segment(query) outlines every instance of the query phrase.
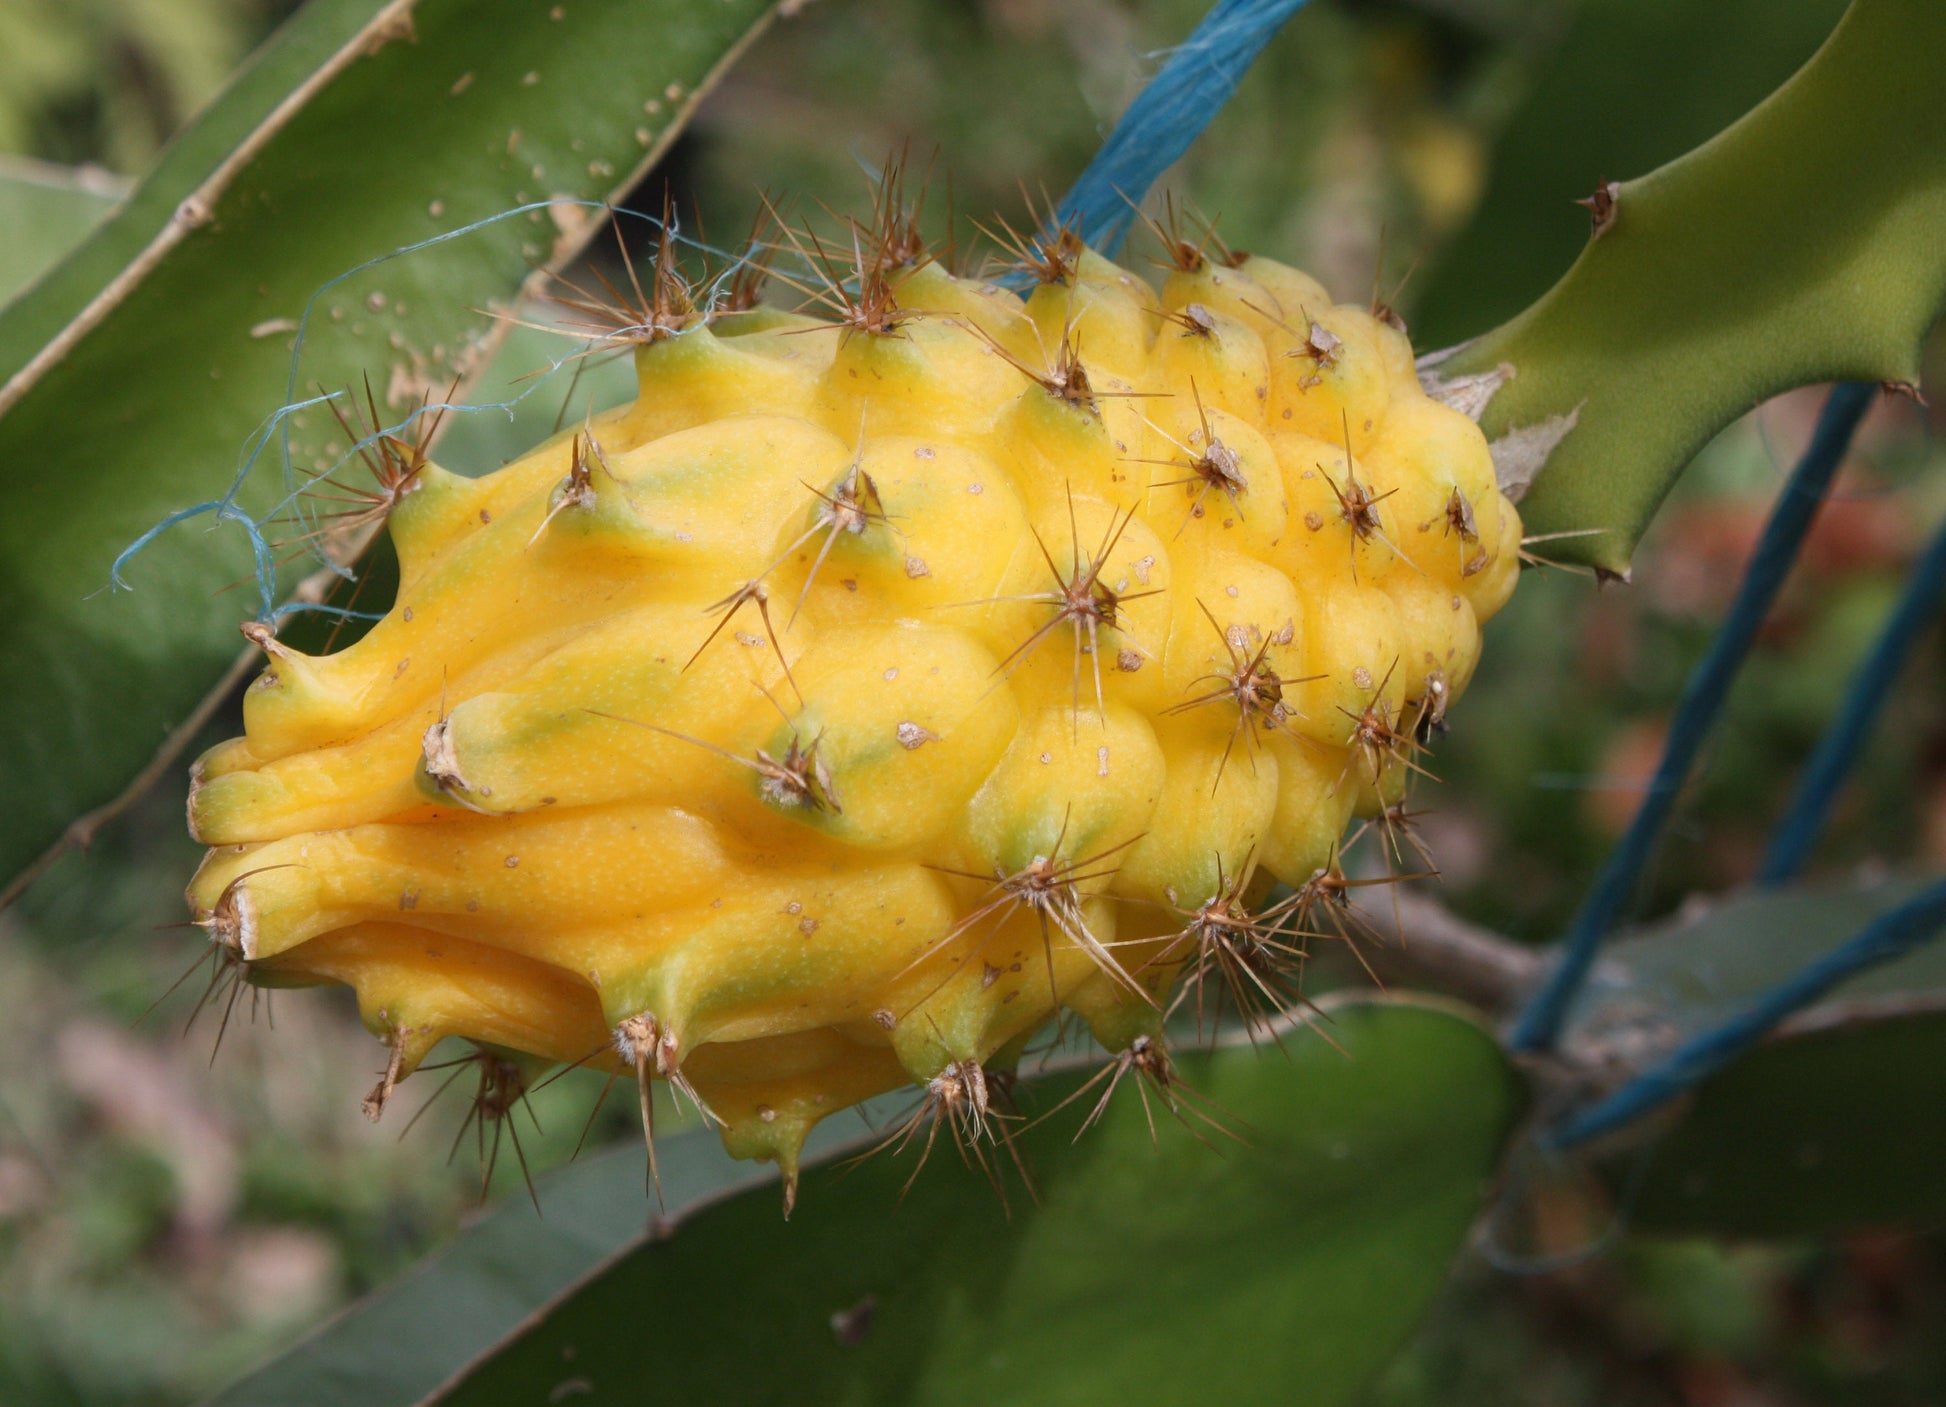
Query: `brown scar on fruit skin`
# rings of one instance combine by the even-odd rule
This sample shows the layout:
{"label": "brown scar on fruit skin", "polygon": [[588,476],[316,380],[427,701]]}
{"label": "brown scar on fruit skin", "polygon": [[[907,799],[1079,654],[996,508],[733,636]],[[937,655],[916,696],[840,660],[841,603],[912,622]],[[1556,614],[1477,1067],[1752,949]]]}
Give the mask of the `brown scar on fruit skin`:
{"label": "brown scar on fruit skin", "polygon": [[422,737],[420,766],[438,795],[468,811],[483,815],[496,814],[470,800],[474,796],[483,798],[492,795],[492,788],[470,785],[460,772],[456,750],[451,739],[450,718],[446,703],[445,686],[443,679],[437,718]]}

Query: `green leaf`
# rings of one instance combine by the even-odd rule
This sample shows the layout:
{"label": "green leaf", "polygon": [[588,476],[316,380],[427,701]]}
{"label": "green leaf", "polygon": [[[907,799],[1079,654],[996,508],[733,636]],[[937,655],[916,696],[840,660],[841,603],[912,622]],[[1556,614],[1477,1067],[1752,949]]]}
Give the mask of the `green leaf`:
{"label": "green leaf", "polygon": [[[1946,1214],[1946,1187],[1937,1172],[1946,1156],[1946,945],[1935,943],[1850,980],[1819,1005],[1797,1015],[1774,1037],[1707,1081],[1648,1141],[1607,1156],[1604,1167],[1628,1226],[1645,1231],[1760,1236],[1823,1234],[1845,1228],[1935,1221]],[[1626,1052],[1638,1063],[1723,1020],[1769,986],[1840,945],[1875,916],[1909,898],[1922,884],[1901,878],[1743,896],[1614,945],[1604,958],[1594,989],[1576,1009],[1566,1044],[1570,1051],[1603,1047]]]}
{"label": "green leaf", "polygon": [[[210,117],[192,138],[204,173],[185,197],[182,168],[167,161],[131,205],[150,210],[165,196],[181,208],[84,315],[23,365],[0,395],[0,697],[11,735],[0,757],[0,876],[14,872],[77,815],[115,795],[237,656],[236,623],[258,610],[248,543],[235,525],[190,524],[156,541],[125,573],[132,595],[106,591],[114,556],[168,514],[222,494],[251,436],[289,397],[372,381],[392,417],[483,363],[504,323],[485,310],[510,304],[530,272],[568,257],[600,224],[588,207],[556,202],[325,285],[368,260],[535,201],[598,201],[625,187],[670,141],[713,78],[770,13],[769,0],[583,0],[563,6],[480,0],[422,0],[385,6],[238,142],[243,123]],[[296,482],[331,466],[343,451],[332,416],[318,406],[289,422]],[[273,512],[282,496],[275,436],[238,500],[254,515]],[[134,227],[117,222],[75,257],[106,262],[108,244],[125,256]],[[243,82],[223,101],[262,118],[263,83]],[[288,81],[297,65],[282,45],[266,63]],[[309,311],[301,362],[292,372],[294,329]],[[356,14],[356,6],[327,5],[334,23]],[[76,291],[60,271],[44,287]]]}
{"label": "green leaf", "polygon": [[[1690,910],[1668,922],[1645,928],[1608,946],[1587,989],[1569,1016],[1565,1041],[1570,1047],[1625,1042],[1663,1047],[1713,1027],[1748,1005],[1757,995],[1843,944],[1876,916],[1906,901],[1931,881],[1887,877],[1864,881],[1746,892]],[[1946,944],[1934,943],[1851,978],[1815,1011],[1946,997]]]}
{"label": "green leaf", "polygon": [[[645,1194],[642,1150],[624,1145],[588,1158],[542,1181],[539,1188],[546,1216],[538,1219],[524,1195],[506,1201],[442,1252],[435,1253],[266,1366],[250,1374],[210,1401],[207,1407],[380,1407],[419,1402],[469,1360],[490,1350],[529,1313],[605,1261],[618,1245],[644,1233],[657,1207]],[[730,1163],[713,1134],[700,1130],[666,1140],[658,1152],[664,1194],[677,1207],[754,1184],[766,1184],[774,1211],[774,1174],[757,1165]]]}
{"label": "green leaf", "polygon": [[0,158],[0,304],[4,304],[60,259],[96,228],[123,193],[120,182],[104,173],[72,170],[15,157]]}
{"label": "green leaf", "polygon": [[1671,1130],[1648,1148],[1614,1161],[1608,1171],[1627,1196],[1622,1206],[1629,1225],[1639,1231],[1757,1237],[1822,1235],[1868,1227],[1937,1225],[1946,1214],[1946,1059],[1946,1009],[1937,1005],[1900,1015],[1882,1006],[1875,1015],[1813,1030],[1801,1022],[1794,1033],[1761,1046],[1705,1084]]}
{"label": "green leaf", "polygon": [[1833,380],[1918,382],[1919,343],[1946,303],[1946,90],[1937,81],[1937,54],[1946,51],[1946,9],[1932,0],[1856,0],[1829,41],[1799,73],[1761,105],[1701,148],[1617,190],[1612,220],[1550,292],[1522,314],[1437,363],[1442,378],[1512,371],[1482,414],[1505,483],[1516,488],[1533,479],[1521,507],[1529,532],[1582,534],[1550,541],[1547,555],[1625,575],[1631,551],[1680,469],[1723,426],[1762,399],[1798,385]]}
{"label": "green leaf", "polygon": [[1475,214],[1430,270],[1407,287],[1414,345],[1429,348],[1452,345],[1511,318],[1545,294],[1588,243],[1589,212],[1570,203],[1591,194],[1598,181],[1653,170],[1701,144],[1749,111],[1794,74],[1826,39],[1846,8],[1845,0],[1583,0],[1569,8],[1557,37],[1550,28],[1527,33],[1533,67],[1520,103],[1494,141],[1491,168]]}
{"label": "green leaf", "polygon": [[[1073,1131],[1092,1095],[1018,1136],[1042,1192],[1036,1208],[1014,1188],[1011,1220],[984,1181],[958,1164],[945,1140],[902,1198],[914,1157],[881,1153],[840,1175],[809,1176],[793,1221],[780,1223],[774,1188],[746,1192],[695,1207],[637,1241],[540,1312],[433,1400],[453,1404],[572,1401],[1084,1404],[1147,1401],[1289,1402],[1296,1383],[1310,1407],[1349,1401],[1410,1331],[1466,1235],[1522,1101],[1517,1079],[1487,1032],[1446,1009],[1368,1002],[1335,1008],[1329,1030],[1342,1052],[1308,1031],[1290,1038],[1285,1054],[1242,1046],[1183,1058],[1180,1071],[1243,1137],[1199,1139],[1157,1111],[1154,1142],[1136,1089],[1122,1088],[1103,1122],[1076,1141]],[[1047,1111],[1082,1081],[1075,1073],[1030,1085],[1030,1111]],[[833,1317],[850,1314],[850,1333],[837,1333]]]}
{"label": "green leaf", "polygon": [[43,347],[80,315],[141,252],[167,230],[180,205],[275,112],[278,105],[364,30],[385,5],[385,0],[311,0],[228,81],[222,94],[175,137],[127,200],[59,268],[0,315],[0,375],[10,382]]}

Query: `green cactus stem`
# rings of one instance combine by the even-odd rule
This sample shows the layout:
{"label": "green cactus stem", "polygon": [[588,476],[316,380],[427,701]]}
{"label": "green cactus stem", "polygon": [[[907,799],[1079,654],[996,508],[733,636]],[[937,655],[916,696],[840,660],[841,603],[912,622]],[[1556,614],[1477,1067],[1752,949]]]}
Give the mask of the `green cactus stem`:
{"label": "green cactus stem", "polygon": [[1505,325],[1423,364],[1430,382],[1469,391],[1495,449],[1503,487],[1518,498],[1530,533],[1548,536],[1547,557],[1626,578],[1632,550],[1682,467],[1724,425],[1766,398],[1801,385],[1846,379],[1917,389],[1921,341],[1946,303],[1946,88],[1939,76],[1946,45],[1946,5],[1936,0],[1856,0],[1822,49],[1769,99],[1706,144],[1638,180],[1604,184],[1590,200],[1595,231],[1579,258],[1548,294]]}

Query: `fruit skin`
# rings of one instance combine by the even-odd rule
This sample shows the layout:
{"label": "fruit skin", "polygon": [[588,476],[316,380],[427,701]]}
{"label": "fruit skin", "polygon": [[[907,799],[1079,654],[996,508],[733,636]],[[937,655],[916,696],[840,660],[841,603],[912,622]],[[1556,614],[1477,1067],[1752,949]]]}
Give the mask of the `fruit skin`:
{"label": "fruit skin", "polygon": [[[1441,721],[1477,664],[1481,626],[1511,590],[1520,530],[1475,425],[1422,392],[1402,333],[1273,260],[1216,261],[1180,243],[1161,291],[1088,250],[1037,242],[1041,283],[1026,300],[867,238],[863,266],[824,291],[830,319],[757,310],[637,318],[639,397],[476,481],[419,462],[390,520],[402,574],[397,604],[360,642],[317,659],[264,639],[271,663],[246,695],[245,732],[198,763],[189,824],[212,849],[188,893],[197,917],[258,983],[346,983],[392,1056],[375,1105],[444,1038],[676,1082],[714,1115],[732,1152],[794,1166],[816,1120],[900,1084],[978,1090],[1065,1006],[1117,1052],[1158,1041],[1178,976],[1211,977],[1194,915],[1245,911],[1276,879],[1297,888],[1332,868],[1346,821],[1399,800],[1424,726]],[[1288,951],[1306,938],[1287,904],[1264,920]]]}

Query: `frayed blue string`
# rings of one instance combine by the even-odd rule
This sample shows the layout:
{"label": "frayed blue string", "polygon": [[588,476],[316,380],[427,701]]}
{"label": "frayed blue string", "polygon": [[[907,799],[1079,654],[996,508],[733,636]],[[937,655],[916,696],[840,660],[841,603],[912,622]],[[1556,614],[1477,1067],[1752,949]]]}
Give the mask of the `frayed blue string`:
{"label": "frayed blue string", "polygon": [[1857,670],[1840,711],[1817,745],[1784,817],[1774,831],[1756,880],[1760,886],[1776,886],[1798,876],[1828,819],[1830,809],[1863,748],[1910,653],[1938,613],[1946,593],[1946,526],[1942,526],[1912,571],[1900,599],[1865,661]]}
{"label": "frayed blue string", "polygon": [[[305,342],[318,301],[345,280],[401,257],[434,247],[508,219],[566,204],[642,220],[659,230],[661,221],[640,211],[618,210],[601,202],[552,200],[525,204],[369,259],[322,284],[307,300],[292,347],[285,404],[272,413],[247,440],[227,491],[222,496],[173,512],[126,547],[111,564],[108,590],[133,590],[122,574],[124,566],[168,530],[200,515],[240,526],[251,543],[258,600],[256,619],[271,626],[292,610],[338,610],[310,604],[278,605],[277,552],[268,530],[287,513],[295,516],[303,530],[299,536],[318,563],[348,580],[352,571],[324,554],[306,496],[316,484],[330,479],[363,452],[387,437],[406,437],[420,417],[444,413],[471,414],[497,410],[511,416],[520,404],[550,381],[567,363],[617,337],[586,337],[563,328],[562,335],[584,344],[557,357],[518,394],[504,401],[464,405],[433,402],[418,406],[397,424],[377,428],[351,444],[326,470],[300,481],[290,458],[290,430],[293,417],[301,411],[335,401],[345,392],[329,392],[303,399],[296,397]],[[257,469],[264,451],[276,442],[283,495],[263,513],[250,513],[238,501]],[[727,264],[712,282],[703,301],[707,305],[756,251],[752,245],[733,257],[714,247],[672,232],[680,243]]]}
{"label": "frayed blue string", "polygon": [[1596,1104],[1576,1114],[1542,1137],[1546,1144],[1564,1149],[1618,1129],[1694,1086],[1752,1047],[1788,1016],[1818,1000],[1847,979],[1868,968],[1896,959],[1946,930],[1946,880],[1941,880],[1874,920],[1841,947],[1766,992],[1736,1017],[1686,1042],[1666,1060],[1639,1075]]}
{"label": "frayed blue string", "polygon": [[1306,0],[1219,0],[1185,42],[1173,51],[1161,69],[1136,98],[1057,209],[1052,225],[1072,227],[1091,248],[1108,253],[1124,238],[1135,216],[1136,205],[1160,176],[1176,162],[1232,96],[1246,71],[1273,35]]}
{"label": "frayed blue string", "polygon": [[1598,948],[1630,901],[1679,793],[1823,501],[1830,482],[1877,387],[1848,382],[1832,390],[1809,445],[1776,503],[1726,619],[1687,685],[1670,727],[1667,743],[1643,802],[1578,912],[1550,977],[1521,1015],[1509,1040],[1513,1050],[1547,1050],[1556,1042],[1570,1006],[1590,972]]}
{"label": "frayed blue string", "polygon": [[275,625],[287,616],[297,614],[321,614],[337,619],[375,621],[384,619],[385,612],[364,612],[321,602],[291,601],[276,607],[270,614],[270,619],[266,623]]}

